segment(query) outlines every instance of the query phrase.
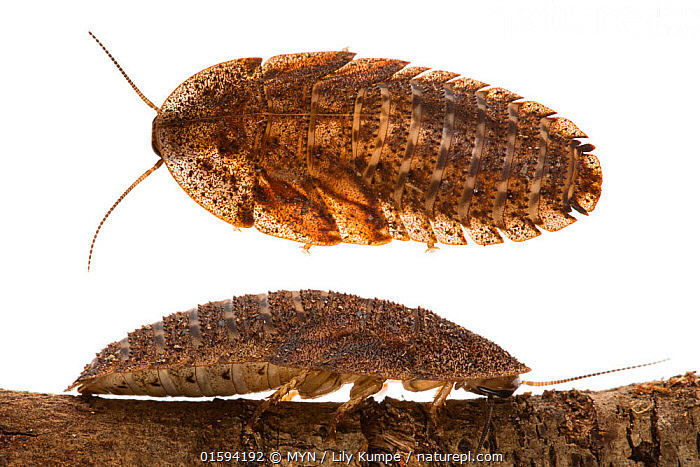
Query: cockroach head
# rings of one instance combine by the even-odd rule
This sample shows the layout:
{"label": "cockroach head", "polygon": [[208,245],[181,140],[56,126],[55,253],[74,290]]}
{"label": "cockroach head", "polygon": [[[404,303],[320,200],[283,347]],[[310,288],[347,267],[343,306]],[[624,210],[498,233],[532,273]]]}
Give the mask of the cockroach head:
{"label": "cockroach head", "polygon": [[156,134],[156,126],[158,118],[158,116],[157,116],[153,119],[152,126],[152,142],[151,140],[152,148],[153,150],[158,157],[162,159],[160,148]]}
{"label": "cockroach head", "polygon": [[454,387],[461,388],[465,390],[479,395],[488,396],[496,396],[502,398],[508,398],[520,387],[521,383],[520,375],[511,375],[493,378],[483,379],[475,379],[458,382]]}

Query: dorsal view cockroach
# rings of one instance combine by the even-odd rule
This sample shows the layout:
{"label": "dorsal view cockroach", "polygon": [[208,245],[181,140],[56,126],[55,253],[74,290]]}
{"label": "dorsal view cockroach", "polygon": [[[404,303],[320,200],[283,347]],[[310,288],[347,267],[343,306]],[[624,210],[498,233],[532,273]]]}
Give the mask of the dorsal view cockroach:
{"label": "dorsal view cockroach", "polygon": [[258,407],[251,420],[251,426],[270,405],[297,393],[303,398],[315,398],[335,391],[345,384],[353,383],[349,400],[337,408],[330,431],[332,435],[339,420],[358,406],[363,400],[380,391],[387,380],[399,380],[408,391],[423,391],[438,388],[430,410],[433,419],[454,387],[485,396],[509,397],[522,384],[538,386],[575,380],[592,375],[547,383],[521,381],[520,375],[531,370],[493,342],[422,308],[410,308],[388,301],[332,292],[301,290],[239,296],[228,300],[207,303],[185,312],[174,313],[154,324],[145,326],[103,349],[67,390],[75,389],[84,394],[103,394],[165,396],[226,396],[274,390],[273,394]]}
{"label": "dorsal view cockroach", "polygon": [[587,136],[566,118],[554,117],[554,111],[536,102],[524,101],[512,92],[444,71],[430,71],[423,67],[407,67],[408,62],[390,59],[353,59],[354,54],[346,51],[303,53],[275,56],[263,63],[261,58],[237,59],[209,67],[181,83],[159,109],[140,92],[96,37],[90,32],[141,98],[158,113],[152,123],[152,148],[160,159],[115,202],[98,227],[127,193],[163,163],[188,195],[215,216],[239,228],[253,227],[264,233],[310,245],[334,245],[342,242],[377,246],[395,239],[437,244],[467,244],[467,235],[480,246],[504,242],[499,231],[515,242],[539,236],[539,228],[553,232],[573,223],[572,208],[585,215],[594,209],[601,193],[602,173],[592,145],[577,141]]}

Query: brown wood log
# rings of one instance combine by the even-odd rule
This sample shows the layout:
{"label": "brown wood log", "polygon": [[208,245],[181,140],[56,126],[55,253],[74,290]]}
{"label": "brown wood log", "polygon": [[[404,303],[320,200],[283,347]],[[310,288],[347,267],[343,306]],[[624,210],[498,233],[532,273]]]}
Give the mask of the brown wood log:
{"label": "brown wood log", "polygon": [[[0,390],[0,466],[144,465],[275,465],[271,460],[278,452],[283,466],[332,465],[342,459],[344,464],[357,465],[460,465],[460,459],[445,455],[473,455],[488,413],[486,400],[449,400],[441,412],[437,428],[430,422],[427,404],[387,399],[379,403],[369,400],[339,424],[336,442],[326,437],[336,403],[283,402],[263,415],[254,436],[245,432],[246,422],[260,402],[240,399],[193,402],[111,399],[96,397],[43,394]],[[694,372],[665,380],[597,392],[581,391],[549,391],[538,397],[525,394],[495,403],[492,428],[481,454],[502,455],[504,460],[493,465],[559,466],[700,466],[700,381]],[[225,457],[239,455],[228,462],[202,462],[202,458]]]}

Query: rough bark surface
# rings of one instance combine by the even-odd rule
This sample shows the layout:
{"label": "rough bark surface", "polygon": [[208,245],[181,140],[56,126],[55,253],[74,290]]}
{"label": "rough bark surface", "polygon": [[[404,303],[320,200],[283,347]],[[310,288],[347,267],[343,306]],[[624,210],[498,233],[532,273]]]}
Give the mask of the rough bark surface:
{"label": "rough bark surface", "polygon": [[[283,402],[263,415],[256,435],[246,434],[245,424],[259,402],[239,399],[190,402],[123,400],[43,394],[0,390],[0,466],[139,465],[274,465],[271,459],[279,452],[281,465],[302,466],[341,463],[353,465],[459,465],[461,460],[443,457],[448,454],[474,454],[488,413],[486,400],[448,400],[440,414],[438,428],[429,422],[428,404],[386,399],[380,403],[369,400],[339,425],[337,441],[328,440],[327,433],[337,403]],[[692,372],[671,379],[597,392],[580,391],[548,392],[541,396],[522,395],[495,403],[491,430],[482,453],[502,454],[504,460],[486,464],[526,466],[700,466],[700,380]],[[227,452],[238,457],[228,462],[202,462],[203,457]],[[385,461],[389,454],[401,460]],[[250,461],[250,452],[261,452]]]}

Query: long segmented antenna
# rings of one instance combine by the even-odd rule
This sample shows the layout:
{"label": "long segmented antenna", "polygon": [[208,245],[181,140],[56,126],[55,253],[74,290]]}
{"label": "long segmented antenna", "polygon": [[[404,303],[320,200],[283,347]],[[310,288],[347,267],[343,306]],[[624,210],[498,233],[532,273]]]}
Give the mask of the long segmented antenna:
{"label": "long segmented antenna", "polygon": [[98,44],[104,51],[109,57],[124,77],[134,90],[145,103],[158,112],[159,108],[156,106],[147,98],[142,93],[131,80],[111,54],[95,35],[92,32],[88,31],[90,35]]}
{"label": "long segmented antenna", "polygon": [[88,265],[87,270],[90,271],[91,259],[96,239],[101,228],[107,218],[121,201],[125,198],[126,195],[153,172],[159,168],[163,164],[163,159],[159,159],[153,167],[149,169],[140,176],[118,199],[112,206],[104,216],[97,229],[94,235],[91,245],[89,254]]}
{"label": "long segmented antenna", "polygon": [[565,379],[545,382],[522,381],[521,384],[532,386],[543,386],[559,384],[578,380],[591,377],[638,368],[649,366],[664,362],[670,360],[668,358],[658,361],[637,365],[611,370],[584,375]]}

